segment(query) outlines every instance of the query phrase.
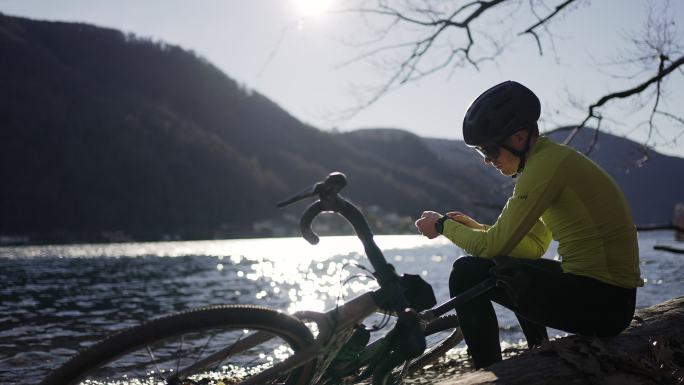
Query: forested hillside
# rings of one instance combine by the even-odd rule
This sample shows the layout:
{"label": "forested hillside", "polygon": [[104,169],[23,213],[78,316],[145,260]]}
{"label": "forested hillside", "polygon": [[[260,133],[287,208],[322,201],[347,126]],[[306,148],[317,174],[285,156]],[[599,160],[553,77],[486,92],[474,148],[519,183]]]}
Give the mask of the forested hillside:
{"label": "forested hillside", "polygon": [[485,184],[471,183],[466,189],[451,182],[459,177],[456,169],[444,167],[417,136],[403,132],[332,134],[307,126],[258,93],[244,88],[200,57],[175,46],[153,42],[90,25],[38,21],[0,15],[0,174],[4,187],[0,193],[0,235],[55,242],[94,241],[112,238],[153,240],[168,237],[188,239],[253,235],[253,223],[284,216],[273,207],[275,202],[336,170],[346,172],[351,183],[345,193],[363,206],[376,205],[388,213],[414,216],[424,208],[465,207],[472,193],[483,199],[498,200]]}

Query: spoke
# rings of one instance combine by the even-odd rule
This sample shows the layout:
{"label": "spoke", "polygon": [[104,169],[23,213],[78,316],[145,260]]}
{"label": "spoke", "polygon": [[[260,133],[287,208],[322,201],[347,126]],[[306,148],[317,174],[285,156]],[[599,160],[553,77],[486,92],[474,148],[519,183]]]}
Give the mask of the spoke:
{"label": "spoke", "polygon": [[404,365],[400,373],[398,381],[399,381],[400,384],[404,377],[408,374],[408,372],[410,364],[411,361],[409,360],[406,361],[405,361]]}
{"label": "spoke", "polygon": [[244,335],[244,333],[242,334],[240,334],[237,340],[232,344],[230,349],[225,355],[216,365],[214,368],[217,368],[231,355],[234,348],[242,339]]}
{"label": "spoke", "polygon": [[146,347],[148,354],[152,360],[156,369],[157,372],[160,380],[165,380],[161,375],[162,373],[157,363],[157,361],[155,357],[153,352],[149,346],[150,345],[146,345]]}
{"label": "spoke", "polygon": [[178,373],[180,369],[180,364],[182,356],[182,352],[184,340],[184,334],[181,335],[180,346],[177,353],[178,357],[176,368],[176,373]]}
{"label": "spoke", "polygon": [[200,351],[197,356],[197,357],[194,362],[196,363],[197,362],[202,358],[202,354],[204,351],[214,338],[216,334],[212,334],[208,339],[204,346],[200,349]]}

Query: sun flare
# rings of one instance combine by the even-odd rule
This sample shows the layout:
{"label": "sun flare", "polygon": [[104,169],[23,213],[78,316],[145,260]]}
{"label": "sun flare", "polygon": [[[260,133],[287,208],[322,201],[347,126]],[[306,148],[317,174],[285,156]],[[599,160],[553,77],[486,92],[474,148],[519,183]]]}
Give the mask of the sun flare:
{"label": "sun flare", "polygon": [[333,1],[331,0],[294,0],[298,13],[303,17],[313,17],[318,16],[322,14],[331,9]]}

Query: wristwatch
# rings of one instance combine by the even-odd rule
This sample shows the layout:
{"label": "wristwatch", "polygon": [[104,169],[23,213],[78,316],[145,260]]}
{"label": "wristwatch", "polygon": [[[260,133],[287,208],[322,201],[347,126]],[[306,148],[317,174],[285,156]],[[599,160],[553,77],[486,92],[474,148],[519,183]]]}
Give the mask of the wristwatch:
{"label": "wristwatch", "polygon": [[447,216],[446,214],[441,217],[435,222],[435,228],[437,232],[437,233],[442,234],[444,229],[444,222],[448,219],[450,219],[448,215]]}

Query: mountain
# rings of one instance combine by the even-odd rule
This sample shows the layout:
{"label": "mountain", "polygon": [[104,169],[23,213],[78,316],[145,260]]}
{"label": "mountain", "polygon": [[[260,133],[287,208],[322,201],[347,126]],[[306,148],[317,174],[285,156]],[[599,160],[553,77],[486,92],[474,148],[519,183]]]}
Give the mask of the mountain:
{"label": "mountain", "polygon": [[39,21],[0,15],[0,177],[5,188],[0,189],[0,236],[42,242],[75,242],[114,239],[154,240],[169,237],[186,239],[251,236],[256,222],[284,217],[273,204],[336,170],[346,172],[350,182],[345,193],[363,206],[377,205],[384,211],[414,218],[424,208],[463,207],[469,205],[469,193],[476,192],[486,200],[488,187],[474,182],[466,192],[450,182],[458,177],[453,169],[445,167],[417,136],[408,133],[369,130],[346,134],[330,134],[302,123],[265,97],[243,87],[203,59],[176,46],[148,41],[113,30],[82,24]]}
{"label": "mountain", "polygon": [[[328,133],[302,123],[266,97],[237,83],[201,57],[172,45],[142,39],[113,30],[82,24],[29,20],[0,14],[0,181],[0,242],[75,242],[121,240],[198,239],[271,235],[276,228],[294,229],[303,205],[279,211],[274,204],[334,171],[343,171],[350,181],[343,193],[365,209],[376,231],[387,232],[411,228],[411,221],[424,209],[464,211],[485,222],[495,219],[512,183],[484,165],[478,156],[458,141],[422,138],[404,131],[378,128],[344,133]],[[664,213],[683,186],[668,170],[682,170],[681,159],[664,157],[663,170],[652,168],[658,158],[655,153],[642,169],[629,172],[673,192],[667,199],[653,188],[641,189],[649,198],[631,199],[640,182],[622,178],[618,164],[612,172],[626,186],[638,220],[662,222]],[[609,136],[596,154],[628,160],[626,153]]]}

